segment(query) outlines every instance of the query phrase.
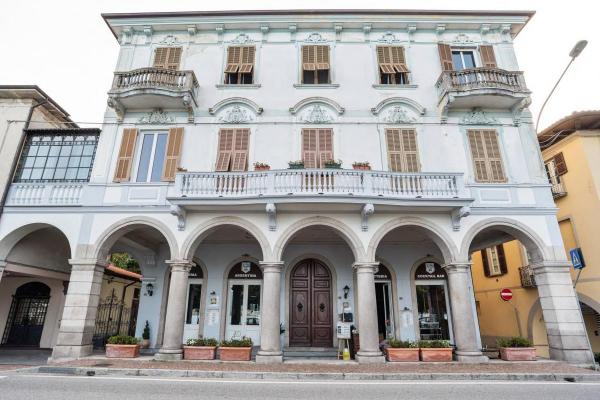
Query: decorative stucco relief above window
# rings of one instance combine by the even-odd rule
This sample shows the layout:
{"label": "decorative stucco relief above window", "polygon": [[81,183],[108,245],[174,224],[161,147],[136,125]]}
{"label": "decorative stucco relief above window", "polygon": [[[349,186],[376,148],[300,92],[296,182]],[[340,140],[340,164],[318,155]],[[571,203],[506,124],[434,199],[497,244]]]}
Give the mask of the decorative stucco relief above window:
{"label": "decorative stucco relief above window", "polygon": [[238,97],[233,97],[231,98],[225,99],[217,103],[207,111],[212,115],[216,115],[218,122],[236,124],[254,122],[257,116],[263,112],[263,108],[258,106],[256,103],[246,98]]}
{"label": "decorative stucco relief above window", "polygon": [[231,42],[231,43],[240,44],[250,44],[254,42],[248,35],[244,33],[239,33]]}
{"label": "decorative stucco relief above window", "polygon": [[328,41],[319,33],[315,32],[313,33],[311,33],[305,40],[305,42],[310,43],[324,43]]}
{"label": "decorative stucco relief above window", "polygon": [[253,115],[245,108],[239,105],[234,105],[226,109],[222,112],[218,118],[219,121],[225,123],[237,124],[244,123],[252,122],[254,119]]}
{"label": "decorative stucco relief above window", "polygon": [[398,105],[390,107],[384,115],[382,119],[385,122],[397,124],[404,124],[413,123],[417,121],[417,120],[411,111],[408,111],[405,107]]}
{"label": "decorative stucco relief above window", "polygon": [[317,124],[326,123],[332,122],[334,118],[333,117],[330,112],[320,105],[316,104],[310,108],[305,112],[301,118],[301,121],[309,123],[313,123]]}
{"label": "decorative stucco relief above window", "polygon": [[460,121],[460,124],[469,125],[492,125],[501,123],[497,119],[486,114],[483,110],[479,108],[475,108],[469,113],[463,116]]}
{"label": "decorative stucco relief above window", "polygon": [[144,115],[138,119],[138,123],[143,124],[167,124],[174,123],[175,119],[170,115],[161,109],[157,109]]}

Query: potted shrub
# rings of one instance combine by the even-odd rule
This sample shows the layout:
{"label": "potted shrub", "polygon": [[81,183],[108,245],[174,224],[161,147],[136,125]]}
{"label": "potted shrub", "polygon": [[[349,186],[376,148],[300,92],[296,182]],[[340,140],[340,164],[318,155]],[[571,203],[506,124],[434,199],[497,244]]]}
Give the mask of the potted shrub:
{"label": "potted shrub", "polygon": [[436,361],[441,362],[445,362],[452,361],[452,354],[453,350],[448,340],[423,340],[418,342],[420,350],[421,361],[428,362]]}
{"label": "potted shrub", "polygon": [[288,163],[289,169],[304,169],[304,161],[302,160],[298,160],[296,161],[289,161]]}
{"label": "potted shrub", "polygon": [[270,170],[270,165],[268,164],[259,162],[255,162],[254,165],[254,170],[257,171],[266,171]]}
{"label": "potted shrub", "polygon": [[371,170],[371,167],[369,162],[367,161],[365,162],[354,162],[352,165],[354,170]]}
{"label": "potted shrub", "polygon": [[502,338],[497,340],[497,344],[500,349],[500,355],[502,360],[509,361],[536,361],[536,350],[531,341],[522,337],[512,337],[510,338]]}
{"label": "potted shrub", "polygon": [[139,356],[140,346],[136,337],[129,336],[125,335],[116,335],[108,338],[106,346],[106,358],[134,358]]}
{"label": "potted shrub", "polygon": [[247,337],[243,337],[240,339],[223,340],[220,345],[220,360],[225,361],[250,361],[252,348],[253,343],[251,339]]}
{"label": "potted shrub", "polygon": [[388,346],[385,350],[386,357],[388,361],[393,362],[419,361],[419,348],[415,342],[392,339],[388,341]]}
{"label": "potted shrub", "polygon": [[186,343],[183,347],[184,359],[189,360],[211,360],[215,359],[216,349],[218,343],[216,339],[210,338],[200,338],[196,339],[188,339]]}
{"label": "potted shrub", "polygon": [[141,348],[145,349],[149,348],[150,342],[150,328],[148,320],[147,322],[146,320],[145,325],[143,330],[142,337]]}
{"label": "potted shrub", "polygon": [[342,164],[342,160],[328,160],[324,162],[324,167],[330,169],[340,169]]}

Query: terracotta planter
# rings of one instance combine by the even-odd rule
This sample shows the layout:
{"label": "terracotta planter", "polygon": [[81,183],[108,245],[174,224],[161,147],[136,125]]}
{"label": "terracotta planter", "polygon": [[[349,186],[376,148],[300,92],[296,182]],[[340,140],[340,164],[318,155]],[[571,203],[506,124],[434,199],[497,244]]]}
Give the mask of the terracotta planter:
{"label": "terracotta planter", "polygon": [[216,346],[183,346],[184,354],[184,359],[189,360],[215,360]]}
{"label": "terracotta planter", "polygon": [[385,349],[387,361],[394,362],[410,362],[419,361],[419,348],[393,348],[389,347]]}
{"label": "terracotta planter", "polygon": [[106,358],[135,358],[139,356],[140,346],[139,344],[133,345],[122,345],[106,344]]}
{"label": "terracotta planter", "polygon": [[501,359],[507,361],[536,361],[536,351],[535,347],[510,348],[500,347],[500,353]]}
{"label": "terracotta planter", "polygon": [[270,170],[270,166],[263,166],[261,167],[255,167],[254,170],[257,171],[266,171]]}
{"label": "terracotta planter", "polygon": [[220,347],[220,360],[225,361],[251,361],[251,355],[252,347]]}
{"label": "terracotta planter", "polygon": [[421,361],[428,362],[447,362],[452,361],[452,356],[453,348],[420,348]]}
{"label": "terracotta planter", "polygon": [[142,339],[142,340],[140,345],[142,349],[148,349],[150,345],[150,340],[148,339]]}
{"label": "terracotta planter", "polygon": [[291,169],[304,169],[304,164],[289,164],[288,168]]}
{"label": "terracotta planter", "polygon": [[353,169],[356,170],[371,170],[371,168],[370,166],[358,165],[353,165]]}

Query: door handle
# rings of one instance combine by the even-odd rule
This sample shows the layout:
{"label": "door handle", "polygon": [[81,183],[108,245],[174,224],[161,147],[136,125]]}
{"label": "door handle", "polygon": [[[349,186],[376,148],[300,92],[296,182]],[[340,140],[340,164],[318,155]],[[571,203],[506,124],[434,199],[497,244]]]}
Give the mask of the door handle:
{"label": "door handle", "polygon": [[324,303],[320,303],[319,308],[320,312],[324,312],[325,310],[325,305]]}
{"label": "door handle", "polygon": [[302,303],[298,303],[297,306],[298,311],[301,312],[302,312],[303,308],[303,304]]}

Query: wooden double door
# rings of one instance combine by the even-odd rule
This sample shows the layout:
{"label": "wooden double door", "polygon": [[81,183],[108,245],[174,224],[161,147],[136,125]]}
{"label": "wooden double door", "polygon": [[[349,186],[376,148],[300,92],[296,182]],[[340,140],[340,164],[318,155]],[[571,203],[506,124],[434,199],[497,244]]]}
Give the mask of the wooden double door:
{"label": "wooden double door", "polygon": [[331,276],[329,269],[320,261],[313,259],[308,259],[302,261],[295,266],[291,273],[290,298],[290,305],[289,342],[290,346],[316,347],[331,347],[333,342]]}

